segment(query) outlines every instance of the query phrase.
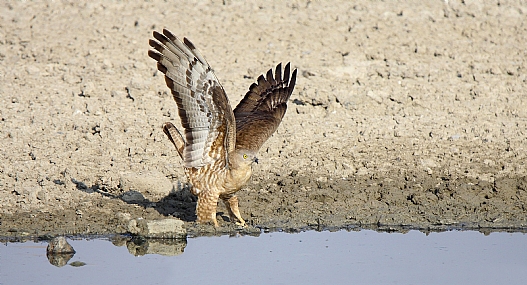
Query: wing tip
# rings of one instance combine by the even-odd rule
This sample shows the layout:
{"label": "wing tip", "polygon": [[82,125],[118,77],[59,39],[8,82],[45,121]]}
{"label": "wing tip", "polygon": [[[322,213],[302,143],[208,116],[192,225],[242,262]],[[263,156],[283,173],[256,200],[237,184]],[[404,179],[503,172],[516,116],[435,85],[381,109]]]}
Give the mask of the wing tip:
{"label": "wing tip", "polygon": [[297,70],[298,69],[294,69],[293,74],[292,72],[291,78],[288,85],[289,87],[294,88],[295,84],[296,84]]}
{"label": "wing tip", "polygon": [[184,37],[183,42],[188,48],[192,50],[196,50],[195,46],[194,45],[188,38]]}
{"label": "wing tip", "polygon": [[162,56],[158,51],[152,50],[148,50],[148,56],[153,59],[159,62],[160,61]]}
{"label": "wing tip", "polygon": [[273,75],[273,70],[271,69],[269,69],[266,74],[266,81],[270,83],[272,85],[276,84],[275,83],[275,79]]}
{"label": "wing tip", "polygon": [[148,56],[153,59],[157,61],[157,69],[163,73],[164,74],[166,74],[168,70],[166,66],[165,65],[161,63],[163,56],[159,51],[153,50],[148,50]]}
{"label": "wing tip", "polygon": [[283,82],[282,79],[282,64],[281,62],[276,66],[275,71],[275,80],[281,84]]}
{"label": "wing tip", "polygon": [[169,29],[164,28],[162,32],[164,36],[172,41],[177,40],[179,40],[173,33],[168,30]]}

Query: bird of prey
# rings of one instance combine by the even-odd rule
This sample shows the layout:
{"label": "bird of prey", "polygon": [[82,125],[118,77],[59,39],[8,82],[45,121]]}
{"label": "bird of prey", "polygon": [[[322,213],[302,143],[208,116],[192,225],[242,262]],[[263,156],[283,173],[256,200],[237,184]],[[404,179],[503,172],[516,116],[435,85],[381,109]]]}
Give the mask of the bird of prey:
{"label": "bird of prey", "polygon": [[261,146],[277,129],[287,109],[287,102],[291,95],[295,86],[297,70],[290,73],[289,62],[282,71],[282,64],[277,64],[274,76],[271,68],[265,76],[260,75],[255,83],[250,86],[248,92],[233,111],[223,88],[206,60],[190,41],[186,37],[182,41],[165,28],[161,33],[154,31],[149,43],[153,49],[148,51],[148,55],[157,61],[157,69],[165,74],[165,81],[175,100],[183,129],[183,134],[170,122],[164,123],[163,130],[173,144],[182,159],[186,174],[193,194],[198,196],[196,211],[198,223],[212,222],[217,228],[216,209],[219,198],[224,202],[231,220],[242,226],[247,226],[238,209],[238,198],[234,195],[250,179],[253,164],[258,162],[257,153]]}

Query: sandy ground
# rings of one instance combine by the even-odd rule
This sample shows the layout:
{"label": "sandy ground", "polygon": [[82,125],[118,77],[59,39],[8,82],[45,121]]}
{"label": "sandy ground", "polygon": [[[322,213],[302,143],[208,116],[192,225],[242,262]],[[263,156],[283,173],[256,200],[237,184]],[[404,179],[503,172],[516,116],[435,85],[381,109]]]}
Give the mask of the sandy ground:
{"label": "sandy ground", "polygon": [[[0,10],[0,235],[85,234],[122,233],[129,218],[159,219],[170,215],[180,218],[197,234],[215,231],[211,226],[196,226],[194,213],[196,199],[187,190],[180,158],[160,128],[165,121],[179,122],[175,105],[153,60],[147,56],[148,42],[153,30],[169,29],[181,37],[189,37],[211,63],[235,106],[258,76],[280,62],[289,62],[300,71],[297,85],[282,125],[260,152],[260,161],[248,186],[239,193],[242,215],[252,227],[271,229],[337,228],[356,227],[440,229],[455,228],[527,229],[527,170],[526,166],[527,122],[527,24],[527,4],[523,1],[331,1],[283,1],[242,2],[226,1],[166,3],[162,1],[49,2],[3,1]],[[235,231],[220,203],[220,232]]]}

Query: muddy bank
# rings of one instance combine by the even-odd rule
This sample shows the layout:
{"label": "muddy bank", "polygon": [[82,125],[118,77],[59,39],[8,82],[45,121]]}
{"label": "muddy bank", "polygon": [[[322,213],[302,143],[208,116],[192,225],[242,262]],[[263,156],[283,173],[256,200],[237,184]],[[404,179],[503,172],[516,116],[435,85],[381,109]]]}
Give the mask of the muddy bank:
{"label": "muddy bank", "polygon": [[131,218],[162,219],[168,216],[175,216],[186,222],[185,226],[191,236],[228,234],[236,232],[244,234],[258,235],[261,231],[287,231],[351,229],[358,228],[385,231],[405,231],[411,229],[427,231],[442,231],[452,229],[478,230],[483,232],[502,231],[525,231],[527,222],[524,203],[527,179],[499,179],[492,183],[479,180],[452,180],[445,176],[436,176],[411,177],[398,174],[402,179],[361,177],[357,178],[322,181],[293,173],[275,180],[255,183],[240,195],[241,214],[248,219],[249,228],[242,229],[230,223],[226,209],[220,204],[218,210],[220,228],[216,229],[210,225],[199,225],[195,223],[196,198],[184,189],[157,200],[124,201],[118,197],[110,197],[95,191],[89,202],[70,210],[8,214],[2,216],[2,236],[36,236],[64,234],[72,235],[128,233],[128,223]]}
{"label": "muddy bank", "polygon": [[[152,30],[166,28],[193,41],[211,64],[235,107],[255,78],[279,62],[290,62],[301,73],[282,125],[260,152],[260,162],[246,188],[239,192],[241,213],[253,228],[284,229],[359,227],[447,228],[452,227],[515,229],[527,228],[526,159],[527,123],[525,27],[526,4],[520,1],[447,1],[372,3],[333,2],[332,6],[317,2],[209,3],[186,1],[177,5],[156,1],[146,3],[63,2],[46,4],[19,2],[1,3],[0,14],[0,235],[87,234],[123,233],[128,218],[156,219],[174,215],[183,220],[191,233],[213,233],[213,227],[194,225],[195,198],[187,190],[179,157],[160,129],[165,120],[178,124],[177,110],[153,61],[146,54]],[[220,232],[235,231],[220,205]]]}

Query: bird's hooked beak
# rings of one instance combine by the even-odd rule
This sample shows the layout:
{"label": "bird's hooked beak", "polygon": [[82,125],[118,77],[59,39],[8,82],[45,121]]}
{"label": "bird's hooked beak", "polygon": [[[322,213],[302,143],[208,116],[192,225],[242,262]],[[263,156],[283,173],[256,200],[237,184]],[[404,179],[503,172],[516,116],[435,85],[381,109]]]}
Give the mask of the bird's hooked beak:
{"label": "bird's hooked beak", "polygon": [[257,165],[259,161],[257,157],[254,157],[253,162],[255,162]]}

